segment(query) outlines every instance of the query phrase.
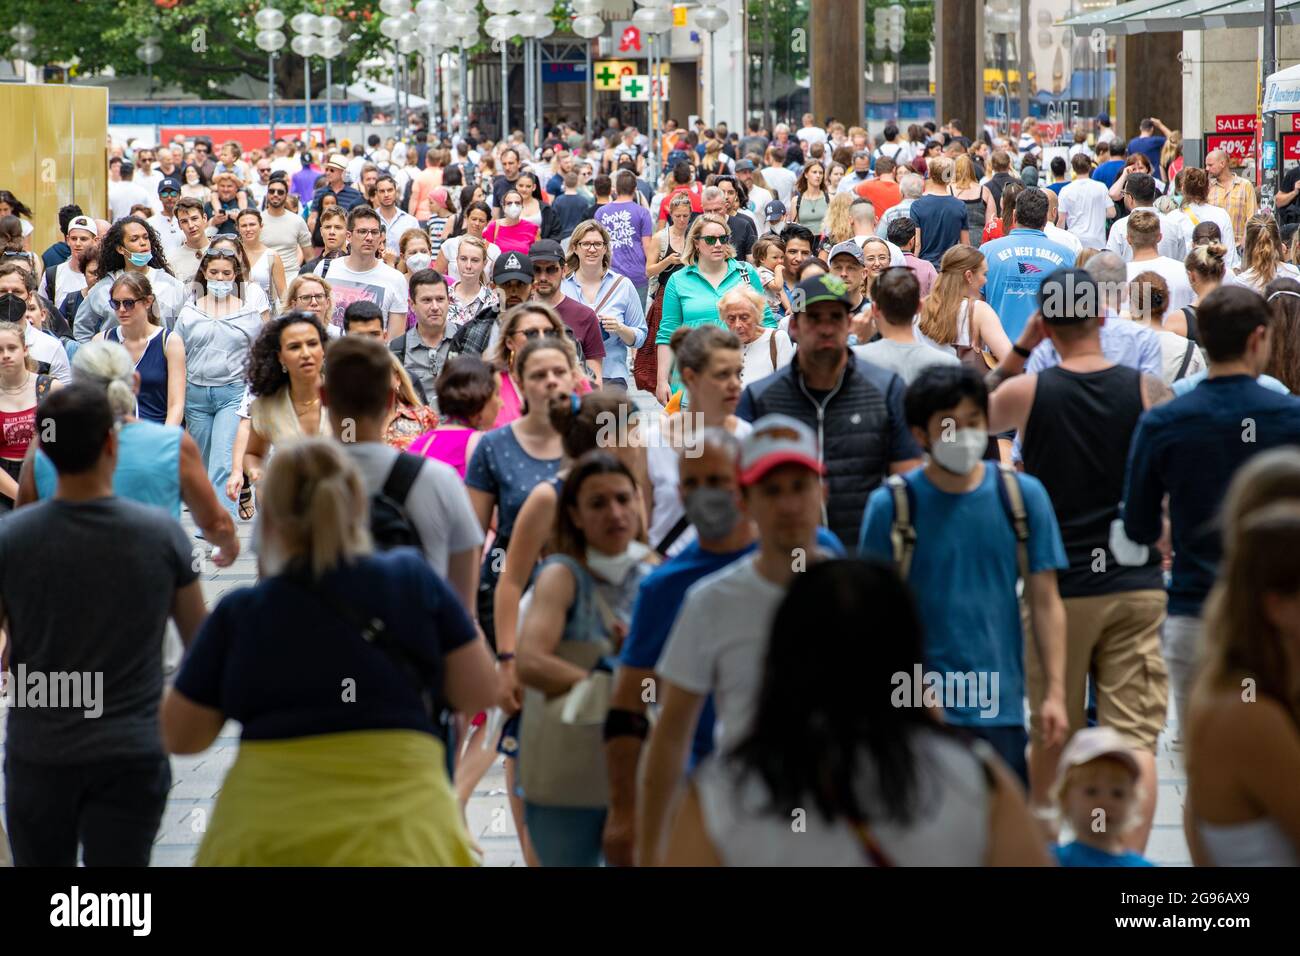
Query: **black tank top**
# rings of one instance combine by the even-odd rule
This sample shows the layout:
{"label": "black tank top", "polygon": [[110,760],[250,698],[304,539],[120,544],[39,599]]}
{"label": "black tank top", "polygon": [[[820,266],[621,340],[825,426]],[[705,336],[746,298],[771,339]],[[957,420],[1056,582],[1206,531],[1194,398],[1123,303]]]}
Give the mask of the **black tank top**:
{"label": "black tank top", "polygon": [[1039,373],[1032,409],[1021,442],[1025,471],[1042,481],[1053,504],[1070,567],[1058,577],[1062,598],[1098,595],[1130,590],[1159,589],[1162,585],[1158,551],[1152,546],[1146,566],[1134,567],[1120,566],[1110,548],[1110,527],[1119,514],[1130,441],[1142,412],[1141,373],[1122,365],[1096,372],[1077,373],[1054,366]]}

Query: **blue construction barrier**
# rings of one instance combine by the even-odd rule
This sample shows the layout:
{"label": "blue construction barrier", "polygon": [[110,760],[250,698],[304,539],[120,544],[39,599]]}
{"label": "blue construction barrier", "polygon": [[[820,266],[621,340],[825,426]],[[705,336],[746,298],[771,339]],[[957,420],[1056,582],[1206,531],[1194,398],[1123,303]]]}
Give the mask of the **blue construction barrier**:
{"label": "blue construction barrier", "polygon": [[[265,102],[247,101],[136,101],[109,103],[109,125],[198,126],[230,127],[235,126],[270,126],[270,113]],[[369,104],[358,100],[331,103],[332,120],[333,124],[364,123],[369,119]],[[277,124],[306,124],[306,105],[304,101],[275,103],[275,117]],[[326,103],[313,100],[311,106],[311,123],[323,125],[326,121]]]}

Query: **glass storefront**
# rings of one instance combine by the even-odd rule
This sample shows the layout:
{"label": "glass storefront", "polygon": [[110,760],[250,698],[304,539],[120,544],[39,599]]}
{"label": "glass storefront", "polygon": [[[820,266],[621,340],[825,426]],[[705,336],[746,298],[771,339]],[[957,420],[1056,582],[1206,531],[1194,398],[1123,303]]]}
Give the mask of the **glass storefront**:
{"label": "glass storefront", "polygon": [[[1052,25],[1071,16],[1114,6],[1119,0],[961,0],[984,3],[983,74],[986,121],[991,134],[1017,136],[1023,115],[1033,115],[1068,138],[1075,122],[1090,128],[1099,112],[1114,113],[1116,82],[1116,39],[1106,35],[1075,35],[1073,30]],[[863,44],[866,97],[863,116],[870,131],[877,132],[888,122],[914,123],[937,118],[935,88],[935,41],[945,24],[935,22],[935,0],[866,0]],[[799,116],[809,108],[809,45],[790,41],[801,30],[806,41],[810,0],[751,0],[746,4],[748,19],[748,114],[768,124]],[[878,10],[900,5],[904,12],[904,44],[897,54],[884,44],[878,47],[874,21]],[[1021,87],[1022,9],[1028,12],[1028,73],[1023,93]]]}

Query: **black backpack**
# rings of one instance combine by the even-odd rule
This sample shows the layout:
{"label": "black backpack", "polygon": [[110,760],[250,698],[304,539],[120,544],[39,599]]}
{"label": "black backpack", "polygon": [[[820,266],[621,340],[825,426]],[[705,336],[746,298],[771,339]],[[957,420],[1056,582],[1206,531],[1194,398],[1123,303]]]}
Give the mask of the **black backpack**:
{"label": "black backpack", "polygon": [[400,547],[410,546],[423,551],[422,542],[406,509],[406,500],[424,462],[422,457],[399,452],[380,492],[372,496],[370,504],[370,530],[377,551],[385,551]]}

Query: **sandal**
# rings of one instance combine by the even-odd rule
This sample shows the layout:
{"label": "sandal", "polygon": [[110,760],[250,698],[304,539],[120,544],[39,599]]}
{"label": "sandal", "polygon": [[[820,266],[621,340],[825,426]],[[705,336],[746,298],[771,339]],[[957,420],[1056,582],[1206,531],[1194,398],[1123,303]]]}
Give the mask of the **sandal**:
{"label": "sandal", "polygon": [[252,489],[245,478],[245,483],[240,492],[238,502],[238,514],[241,519],[245,521],[251,520],[254,517],[255,509]]}

